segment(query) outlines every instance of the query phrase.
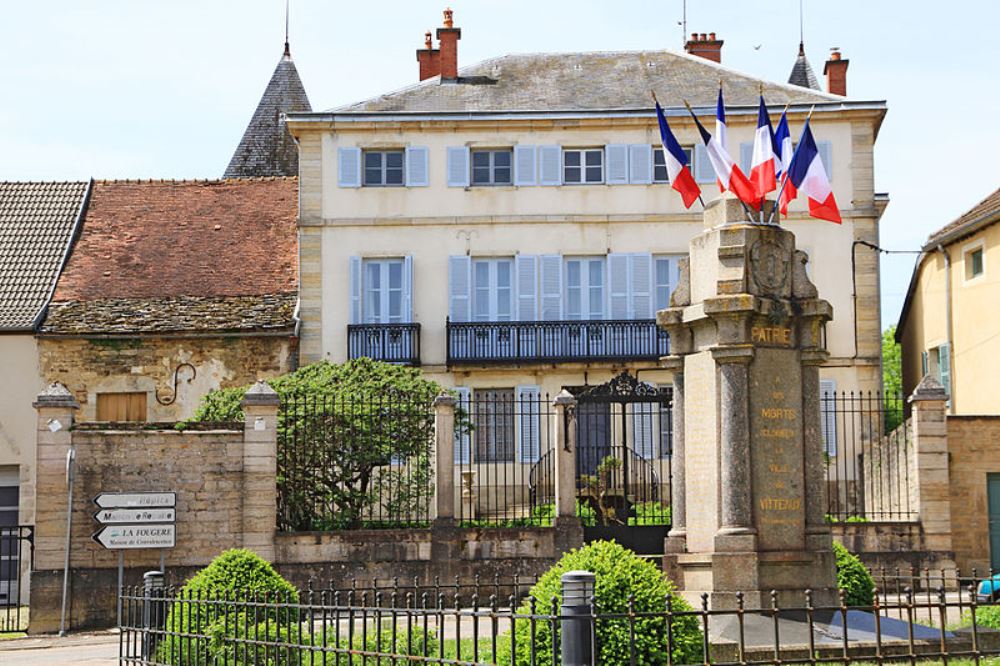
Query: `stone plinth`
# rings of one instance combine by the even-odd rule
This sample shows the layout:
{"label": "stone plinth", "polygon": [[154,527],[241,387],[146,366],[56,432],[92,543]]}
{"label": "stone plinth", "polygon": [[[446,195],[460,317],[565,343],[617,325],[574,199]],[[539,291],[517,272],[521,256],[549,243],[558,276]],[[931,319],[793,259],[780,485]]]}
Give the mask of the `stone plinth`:
{"label": "stone plinth", "polygon": [[669,308],[658,313],[658,323],[670,333],[672,355],[663,360],[681,378],[680,459],[673,474],[683,480],[675,490],[675,503],[683,507],[682,524],[667,537],[665,566],[688,596],[708,593],[715,609],[735,606],[735,592],[744,591],[747,605],[770,604],[770,590],[778,590],[780,604],[801,605],[803,588],[813,588],[815,604],[832,603],[837,598],[830,530],[824,520],[824,464],[820,427],[818,366],[825,360],[824,327],[833,312],[806,276],[807,255],[795,248],[794,234],[776,225],[749,224],[738,201],[726,198],[709,205],[705,212],[705,231],[691,240],[689,259]]}

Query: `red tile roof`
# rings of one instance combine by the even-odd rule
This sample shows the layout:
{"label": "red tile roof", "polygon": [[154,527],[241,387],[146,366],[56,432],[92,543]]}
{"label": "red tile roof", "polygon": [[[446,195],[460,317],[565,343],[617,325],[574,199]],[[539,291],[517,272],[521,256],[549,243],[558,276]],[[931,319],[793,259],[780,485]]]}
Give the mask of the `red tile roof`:
{"label": "red tile roof", "polygon": [[296,226],[298,189],[296,178],[214,180],[206,181],[95,181],[79,239],[58,282],[53,302],[92,301],[110,299],[159,299],[180,296],[207,297],[247,296],[296,292],[298,271]]}

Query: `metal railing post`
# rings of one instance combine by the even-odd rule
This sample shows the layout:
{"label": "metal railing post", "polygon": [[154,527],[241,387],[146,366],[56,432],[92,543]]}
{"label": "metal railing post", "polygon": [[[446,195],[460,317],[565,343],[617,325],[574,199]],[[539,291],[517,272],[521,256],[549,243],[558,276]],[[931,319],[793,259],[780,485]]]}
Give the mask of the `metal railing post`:
{"label": "metal railing post", "polygon": [[585,571],[570,571],[561,575],[562,603],[560,611],[561,639],[561,666],[591,666],[594,662],[592,634],[593,626],[591,611],[591,600],[594,594],[596,578],[593,573]]}
{"label": "metal railing post", "polygon": [[142,658],[144,662],[152,662],[158,640],[158,633],[163,627],[165,618],[164,605],[164,575],[162,571],[154,570],[145,573],[143,577],[142,635]]}

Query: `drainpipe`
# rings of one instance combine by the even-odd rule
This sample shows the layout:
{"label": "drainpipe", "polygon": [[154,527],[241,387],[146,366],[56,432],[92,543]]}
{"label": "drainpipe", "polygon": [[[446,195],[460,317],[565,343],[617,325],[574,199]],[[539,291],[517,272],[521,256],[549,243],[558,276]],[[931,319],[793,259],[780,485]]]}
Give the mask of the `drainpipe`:
{"label": "drainpipe", "polygon": [[952,327],[952,299],[951,276],[951,262],[949,254],[943,245],[939,244],[936,249],[942,254],[945,264],[945,303],[946,325],[946,340],[948,347],[950,377],[948,414],[954,414],[955,404],[954,390],[956,385],[956,366],[954,360],[955,356],[952,341],[953,334]]}

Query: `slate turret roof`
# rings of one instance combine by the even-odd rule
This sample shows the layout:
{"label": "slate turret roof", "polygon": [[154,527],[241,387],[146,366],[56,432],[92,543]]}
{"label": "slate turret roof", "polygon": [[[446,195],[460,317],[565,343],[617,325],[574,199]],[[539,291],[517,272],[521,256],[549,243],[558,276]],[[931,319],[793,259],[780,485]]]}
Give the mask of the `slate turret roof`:
{"label": "slate turret roof", "polygon": [[73,238],[77,222],[84,207],[89,187],[87,182],[0,182],[0,331],[32,331],[43,311],[55,284]]}
{"label": "slate turret roof", "polygon": [[800,42],[798,55],[794,64],[788,80],[789,84],[819,91],[820,87],[818,80],[806,57],[804,49],[804,43]]}
{"label": "slate turret roof", "polygon": [[283,114],[295,112],[311,112],[311,106],[286,42],[284,53],[272,75],[246,130],[225,171],[223,178],[269,177],[274,176],[296,176],[298,169],[298,150],[282,119]]}

